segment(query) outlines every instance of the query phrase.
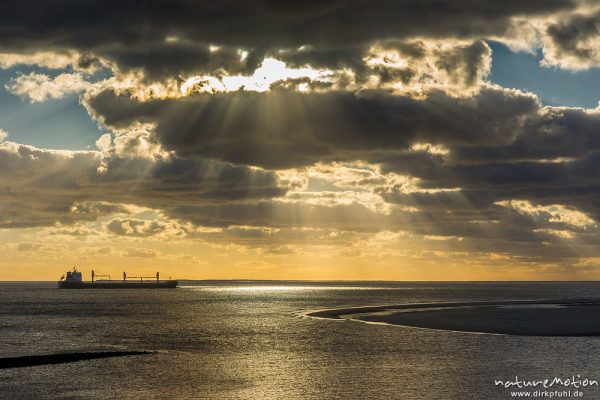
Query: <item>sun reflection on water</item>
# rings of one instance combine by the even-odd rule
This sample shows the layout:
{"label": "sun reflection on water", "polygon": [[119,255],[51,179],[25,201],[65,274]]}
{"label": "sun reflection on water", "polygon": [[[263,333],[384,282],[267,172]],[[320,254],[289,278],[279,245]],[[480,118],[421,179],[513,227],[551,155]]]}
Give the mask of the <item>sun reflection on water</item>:
{"label": "sun reflection on water", "polygon": [[221,287],[209,286],[190,286],[180,285],[179,287],[183,289],[209,291],[221,291],[244,292],[275,292],[310,291],[320,291],[325,290],[329,291],[342,290],[396,290],[400,289],[396,287],[379,287],[371,286],[367,287],[349,286],[317,286],[299,285],[295,286],[287,285],[264,285],[242,286],[225,286]]}

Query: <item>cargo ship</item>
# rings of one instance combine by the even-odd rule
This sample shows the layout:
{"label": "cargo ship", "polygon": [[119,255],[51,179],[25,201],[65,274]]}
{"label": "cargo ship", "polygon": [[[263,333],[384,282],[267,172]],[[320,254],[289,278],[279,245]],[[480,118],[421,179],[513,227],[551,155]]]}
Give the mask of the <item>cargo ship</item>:
{"label": "cargo ship", "polygon": [[[123,280],[111,280],[109,275],[98,275],[92,270],[91,274],[92,280],[88,282],[84,282],[82,278],[82,273],[74,266],[72,271],[68,271],[58,282],[58,288],[63,289],[159,289],[168,288],[173,289],[177,287],[179,281],[170,279],[161,281],[159,272],[154,276],[129,276],[123,271]],[[108,280],[96,280],[97,277],[108,277]]]}

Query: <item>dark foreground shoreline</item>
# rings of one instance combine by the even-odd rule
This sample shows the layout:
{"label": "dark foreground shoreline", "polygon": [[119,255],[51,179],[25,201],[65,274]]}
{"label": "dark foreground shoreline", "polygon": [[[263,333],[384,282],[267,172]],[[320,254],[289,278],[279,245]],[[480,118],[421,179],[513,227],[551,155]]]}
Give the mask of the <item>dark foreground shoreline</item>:
{"label": "dark foreground shoreline", "polygon": [[443,330],[478,333],[488,333],[533,336],[600,336],[600,299],[587,299],[541,300],[478,302],[465,302],[389,305],[317,311],[306,314],[312,317],[349,320]]}
{"label": "dark foreground shoreline", "polygon": [[89,352],[53,354],[16,357],[0,358],[0,369],[16,368],[36,366],[40,365],[57,364],[75,362],[86,360],[117,357],[136,355],[150,354],[153,352],[145,351],[115,351],[113,352]]}

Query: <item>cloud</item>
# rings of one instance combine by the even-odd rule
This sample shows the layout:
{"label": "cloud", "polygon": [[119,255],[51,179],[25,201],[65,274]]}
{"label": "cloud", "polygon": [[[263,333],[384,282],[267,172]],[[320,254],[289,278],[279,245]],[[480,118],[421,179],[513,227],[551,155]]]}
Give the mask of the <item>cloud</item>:
{"label": "cloud", "polygon": [[112,138],[110,134],[102,134],[99,139],[95,142],[96,146],[100,151],[105,153],[110,151],[112,148]]}
{"label": "cloud", "polygon": [[[283,178],[279,181],[272,172],[230,166],[227,174],[214,176],[213,172],[225,167],[218,163],[183,160],[111,159],[105,172],[96,171],[103,155],[95,152],[63,152],[35,149],[6,142],[12,150],[4,149],[1,159],[3,168],[0,218],[5,228],[61,224],[60,230],[64,231],[64,225],[96,220],[100,216],[106,233],[125,237],[144,238],[172,235],[182,238],[203,240],[216,245],[239,245],[262,249],[262,254],[302,254],[301,243],[317,246],[356,246],[370,253],[360,242],[385,231],[408,235],[415,252],[452,245],[453,251],[502,253],[507,256],[533,260],[566,260],[597,253],[599,243],[597,195],[583,195],[577,184],[560,190],[561,174],[550,172],[557,184],[546,186],[550,181],[507,179],[498,181],[489,171],[503,171],[487,165],[455,166],[441,164],[460,190],[435,189],[448,184],[443,180],[417,178],[418,169],[409,177],[403,178],[378,169],[375,164],[321,164],[305,169],[287,171],[281,176],[306,173],[303,184],[290,187],[292,191],[277,189],[274,198],[250,195],[251,191],[259,189],[261,178],[272,184],[292,181]],[[152,208],[161,218],[141,218],[132,216],[132,206]],[[246,185],[243,194],[209,195],[216,188],[223,189],[234,183],[239,189]],[[153,257],[158,253],[131,248],[123,254],[134,257]],[[371,206],[370,202],[379,197],[389,208],[384,212]],[[434,155],[424,150],[407,151],[441,161],[443,155]],[[554,167],[563,164],[539,163],[541,167]],[[242,182],[243,171],[248,174],[246,184]]]}
{"label": "cloud", "polygon": [[496,146],[492,145],[464,147],[454,147],[452,158],[464,162],[520,161],[541,160],[556,160],[583,157],[596,151],[600,150],[600,137],[597,133],[600,122],[600,109],[587,110],[579,108],[557,107],[544,107],[530,117],[524,120],[513,141],[505,145]]}
{"label": "cloud", "polygon": [[378,43],[369,49],[364,59],[367,68],[363,72],[367,87],[372,86],[383,88],[394,89],[396,93],[400,92],[412,94],[417,97],[432,89],[442,90],[455,95],[471,94],[478,91],[490,71],[492,54],[490,47],[483,40],[469,42],[448,40],[410,40],[406,41],[394,40],[389,40]]}
{"label": "cloud", "polygon": [[549,25],[546,29],[543,41],[544,58],[543,63],[548,66],[556,66],[567,69],[576,70],[586,69],[600,66],[600,11],[596,10],[590,13],[582,13],[576,12]]}
{"label": "cloud", "polygon": [[445,165],[442,160],[431,158],[429,164],[402,164],[396,160],[391,164],[384,165],[383,169],[409,174],[419,179],[417,184],[423,188],[436,189],[443,188],[460,190],[406,193],[402,188],[389,188],[375,189],[388,202],[425,209],[448,210],[458,211],[467,210],[483,214],[479,218],[486,218],[485,211],[498,201],[517,200],[525,200],[540,205],[562,204],[574,207],[589,214],[596,221],[600,220],[600,208],[596,200],[600,186],[600,181],[593,171],[597,170],[600,160],[599,153],[594,153],[584,158],[563,162],[527,162],[483,163],[468,165]]}
{"label": "cloud", "polygon": [[457,98],[440,91],[433,91],[423,100],[379,90],[353,92],[343,91],[304,94],[285,90],[268,93],[237,92],[211,95],[203,94],[184,98],[137,101],[128,96],[108,90],[86,96],[85,102],[91,114],[109,128],[122,129],[142,123],[154,125],[154,138],[166,151],[172,151],[184,158],[200,157],[269,168],[284,168],[311,164],[320,160],[344,158],[353,153],[387,150],[408,148],[415,142],[474,145],[479,144],[509,144],[524,117],[540,109],[538,98],[519,92],[490,87],[473,96]]}
{"label": "cloud", "polygon": [[83,91],[90,87],[90,83],[85,80],[80,73],[63,73],[51,79],[48,75],[31,72],[29,75],[19,74],[10,80],[5,86],[6,90],[12,93],[30,101],[32,103],[42,102],[51,99],[59,99],[69,94]]}
{"label": "cloud", "polygon": [[561,205],[541,206],[535,206],[526,201],[512,201],[504,201],[496,203],[497,204],[504,207],[510,208],[522,214],[528,215],[541,218],[551,223],[560,224],[565,224],[571,227],[583,229],[597,227],[597,222],[585,214],[575,209],[568,208]]}
{"label": "cloud", "polygon": [[[17,3],[4,7],[0,23],[4,27],[0,45],[10,60],[4,65],[13,65],[18,62],[43,62],[48,65],[48,57],[41,58],[36,54],[53,52],[62,55],[75,67],[88,68],[93,64],[113,64],[118,71],[142,71],[149,79],[223,70],[233,73],[253,71],[265,57],[284,51],[293,56],[303,46],[313,46],[311,51],[300,52],[297,60],[314,65],[351,65],[366,48],[378,40],[417,38],[451,38],[478,39],[484,37],[501,37],[511,32],[515,19],[536,18],[575,9],[578,3],[574,0],[487,1],[470,1],[452,0],[434,1],[410,0],[401,2],[382,0],[369,3],[337,1],[330,2],[280,3],[262,0],[251,5],[229,1],[223,3],[174,1],[167,6],[154,0],[141,8],[133,4],[118,4],[122,17],[115,16],[110,2],[92,1],[76,4],[47,3],[40,1],[25,4]],[[21,53],[21,60],[14,60]]]}
{"label": "cloud", "polygon": [[[598,9],[592,2],[563,0],[502,1],[424,0],[357,2],[260,2],[147,2],[144,7],[120,3],[117,16],[109,3],[94,1],[65,5],[44,3],[7,5],[0,16],[0,67],[28,71],[11,78],[5,89],[34,103],[82,92],[81,103],[104,132],[96,142],[97,151],[46,150],[7,141],[6,134],[0,130],[0,228],[42,227],[57,234],[141,243],[173,238],[239,248],[267,257],[309,255],[308,245],[325,257],[347,257],[383,263],[388,256],[415,260],[468,259],[472,262],[568,262],[581,257],[599,257],[600,185],[600,110],[543,106],[537,95],[499,87],[488,82],[493,55],[486,41],[497,40],[521,50],[543,49],[543,65],[576,70],[598,66]],[[144,246],[113,250],[126,257],[159,257],[159,251]],[[24,251],[35,251],[36,237],[20,240]],[[95,70],[108,77],[90,84],[87,80]]]}
{"label": "cloud", "polygon": [[[475,209],[467,207],[450,211],[442,207],[438,209],[428,209],[406,212],[393,207],[389,215],[378,214],[358,202],[353,204],[328,206],[272,201],[262,201],[257,204],[244,204],[221,206],[183,207],[167,210],[168,216],[189,221],[198,226],[223,227],[221,231],[195,234],[191,237],[201,237],[213,243],[237,243],[252,247],[273,248],[283,245],[355,246],[365,250],[369,248],[361,240],[374,239],[379,233],[390,232],[406,237],[392,240],[403,249],[419,252],[436,247],[441,249],[451,247],[453,251],[484,253],[500,253],[510,258],[517,257],[524,261],[556,262],[598,254],[599,230],[596,221],[570,206],[555,205],[546,207],[531,205],[532,213],[502,205],[493,205],[486,209]],[[236,231],[236,224],[246,224],[244,231],[254,233],[240,237]],[[585,215],[585,225],[579,224],[584,220],[579,217]],[[516,204],[531,204],[526,201]]]}
{"label": "cloud", "polygon": [[143,220],[131,218],[114,218],[105,224],[105,230],[109,233],[120,236],[146,237],[151,236],[164,234],[177,235],[182,235],[183,231],[177,225],[170,223],[166,223],[157,219],[151,220]]}
{"label": "cloud", "polygon": [[[286,195],[276,199],[240,204],[172,207],[164,210],[167,216],[202,226],[225,227],[240,225],[284,229],[306,227],[366,232],[407,230],[418,235],[443,238],[454,237],[464,238],[459,248],[534,257],[545,251],[549,257],[561,258],[594,253],[590,243],[595,243],[600,212],[596,199],[600,182],[594,172],[599,166],[598,111],[563,107],[543,107],[535,95],[483,84],[477,92],[457,96],[445,91],[432,89],[422,92],[422,97],[386,90],[337,91],[302,93],[286,90],[258,93],[239,92],[196,95],[184,98],[140,101],[109,90],[88,95],[84,100],[90,112],[110,130],[127,130],[129,125],[148,124],[152,126],[150,138],[163,148],[185,159],[208,158],[232,163],[278,169],[280,178],[290,189]],[[574,212],[590,218],[585,228],[566,222]],[[504,204],[530,204],[535,213],[523,213],[522,209],[508,208]],[[576,251],[560,241],[580,242]],[[543,249],[550,242],[554,247],[550,253]],[[352,162],[363,167],[351,168]]]}
{"label": "cloud", "polygon": [[125,257],[148,258],[154,258],[159,257],[160,253],[159,251],[155,249],[143,248],[128,248],[121,254]]}
{"label": "cloud", "polygon": [[53,225],[57,222],[68,224],[81,220],[94,220],[98,217],[127,211],[121,204],[131,204],[156,209],[177,205],[221,203],[268,198],[284,194],[285,188],[279,187],[276,175],[271,172],[207,161],[178,159],[152,160],[135,158],[103,157],[101,153],[89,151],[68,151],[46,150],[4,141],[0,146],[0,227],[21,227]]}
{"label": "cloud", "polygon": [[14,49],[14,52],[8,51],[3,51],[0,55],[0,67],[6,69],[21,65],[34,65],[45,68],[54,69],[63,69],[73,65],[78,65],[79,57],[75,51],[46,51],[45,49],[33,47],[25,52],[23,49]]}
{"label": "cloud", "polygon": [[22,242],[17,245],[17,250],[25,252],[30,251],[35,251],[40,249],[43,248],[43,245],[39,243],[26,242]]}
{"label": "cloud", "polygon": [[228,227],[241,225],[257,227],[281,228],[292,227],[298,228],[303,227],[341,229],[376,232],[389,223],[384,222],[387,217],[376,213],[358,202],[333,206],[321,205],[306,205],[298,202],[269,201],[224,205],[200,206],[190,205],[170,208],[164,211],[168,217],[188,221],[199,226]]}
{"label": "cloud", "polygon": [[[5,141],[0,166],[5,165],[5,185],[10,188],[1,198],[6,207],[2,220],[5,226],[30,226],[90,220],[120,212],[96,207],[97,201],[115,205],[132,204],[160,211],[164,218],[152,223],[127,216],[112,217],[105,230],[123,236],[146,237],[164,234],[170,219],[185,227],[181,231],[189,238],[199,237],[192,227],[222,228],[226,238],[241,237],[232,228],[294,230],[305,228],[374,234],[383,230],[440,238],[464,238],[451,244],[464,251],[497,252],[522,257],[574,258],[579,254],[593,254],[598,229],[591,223],[583,228],[569,222],[567,210],[585,215],[593,222],[600,220],[597,198],[600,183],[594,173],[598,169],[597,110],[542,106],[535,95],[485,84],[474,94],[458,96],[432,89],[419,98],[387,90],[335,91],[302,93],[282,89],[269,92],[201,93],[187,97],[140,100],[113,90],[89,91],[83,98],[87,108],[112,134],[98,140],[102,152],[65,152],[41,150]],[[504,204],[529,204],[537,211],[530,214]],[[269,239],[246,235],[243,243],[266,243]],[[562,242],[578,243],[577,250]],[[557,215],[541,211],[553,207]],[[551,252],[544,249],[548,242],[554,246]]]}

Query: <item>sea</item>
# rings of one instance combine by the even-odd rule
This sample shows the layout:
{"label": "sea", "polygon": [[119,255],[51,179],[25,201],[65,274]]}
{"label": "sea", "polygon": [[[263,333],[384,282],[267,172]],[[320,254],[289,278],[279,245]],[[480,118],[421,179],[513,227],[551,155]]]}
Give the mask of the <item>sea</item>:
{"label": "sea", "polygon": [[309,311],[354,306],[452,301],[585,298],[600,297],[600,282],[496,282],[312,282],[290,281],[184,281],[180,288],[172,290],[145,289],[139,290],[59,290],[54,282],[0,283],[0,358],[74,352],[135,351],[148,350],[150,354],[8,369],[0,369],[0,399],[362,399],[510,399],[516,386],[505,387],[503,383],[517,381],[538,382],[537,389],[572,393],[580,390],[584,399],[600,399],[599,386],[558,385],[545,389],[539,383],[546,379],[600,380],[600,337],[533,337],[455,332],[315,318],[305,315]]}

